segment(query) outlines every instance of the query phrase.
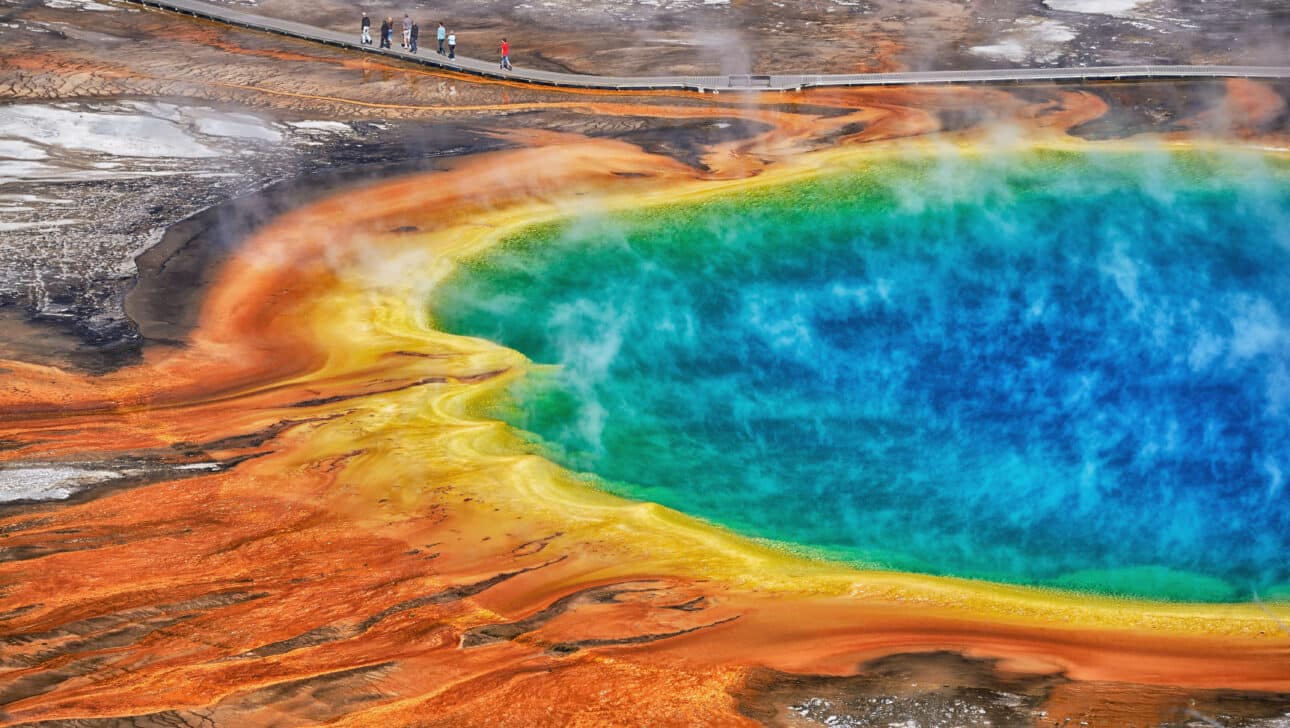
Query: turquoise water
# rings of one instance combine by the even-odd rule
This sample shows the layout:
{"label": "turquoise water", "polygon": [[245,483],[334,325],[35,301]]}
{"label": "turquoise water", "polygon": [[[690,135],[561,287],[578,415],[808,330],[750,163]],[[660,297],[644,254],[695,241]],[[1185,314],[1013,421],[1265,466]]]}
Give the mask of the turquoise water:
{"label": "turquoise water", "polygon": [[1290,459],[1290,182],[1282,164],[1254,155],[1224,160],[1191,155],[1091,155],[1036,153],[1013,157],[908,159],[807,183],[688,205],[573,220],[532,230],[463,265],[435,294],[432,310],[437,326],[502,343],[543,364],[488,412],[529,433],[534,450],[626,497],[654,501],[746,534],[794,544],[820,556],[894,569],[1175,600],[1224,601],[1285,593],[1290,577],[1290,522],[1285,481]]}

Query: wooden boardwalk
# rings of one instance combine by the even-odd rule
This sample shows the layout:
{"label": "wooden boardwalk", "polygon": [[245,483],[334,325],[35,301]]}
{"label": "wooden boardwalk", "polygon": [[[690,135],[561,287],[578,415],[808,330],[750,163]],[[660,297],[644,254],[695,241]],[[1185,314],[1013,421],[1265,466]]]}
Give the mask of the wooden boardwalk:
{"label": "wooden boardwalk", "polygon": [[[359,43],[357,16],[349,33],[259,15],[198,0],[123,0],[129,2],[238,26],[385,56],[442,69],[482,76],[549,86],[615,90],[687,90],[705,93],[762,91],[790,91],[818,87],[879,86],[884,85],[1038,83],[1104,81],[1143,79],[1238,78],[1290,79],[1289,67],[1235,66],[1156,65],[901,72],[894,73],[761,75],[755,74],[704,76],[654,76],[624,77],[573,74],[518,68],[510,72],[499,69],[497,62],[459,56],[452,60],[435,52],[434,27],[422,32],[428,40],[415,55],[398,48],[386,49]],[[379,18],[374,18],[373,37],[379,43]],[[395,29],[395,39],[401,37],[400,28]]]}

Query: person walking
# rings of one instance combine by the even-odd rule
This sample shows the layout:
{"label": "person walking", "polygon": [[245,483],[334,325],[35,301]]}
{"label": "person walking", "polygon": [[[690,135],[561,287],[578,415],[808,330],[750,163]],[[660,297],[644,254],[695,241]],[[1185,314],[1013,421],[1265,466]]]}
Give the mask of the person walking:
{"label": "person walking", "polygon": [[372,43],[371,32],[371,21],[366,12],[362,13],[361,26],[361,43],[365,45],[369,45]]}
{"label": "person walking", "polygon": [[503,70],[513,70],[510,60],[509,61],[510,47],[506,38],[502,38],[500,46],[500,53],[501,57],[500,68]]}
{"label": "person walking", "polygon": [[412,21],[406,12],[402,22],[402,42],[401,47],[407,49],[410,45],[410,40]]}
{"label": "person walking", "polygon": [[414,21],[411,26],[410,33],[410,52],[416,55],[418,49],[419,25]]}
{"label": "person walking", "polygon": [[438,50],[438,54],[445,55],[446,29],[442,21],[439,21],[437,32]]}
{"label": "person walking", "polygon": [[450,31],[447,36],[448,50],[448,58],[452,59],[455,58],[456,39],[455,32]]}
{"label": "person walking", "polygon": [[392,34],[392,18],[387,17],[383,22],[380,30],[381,38],[379,48],[391,48]]}

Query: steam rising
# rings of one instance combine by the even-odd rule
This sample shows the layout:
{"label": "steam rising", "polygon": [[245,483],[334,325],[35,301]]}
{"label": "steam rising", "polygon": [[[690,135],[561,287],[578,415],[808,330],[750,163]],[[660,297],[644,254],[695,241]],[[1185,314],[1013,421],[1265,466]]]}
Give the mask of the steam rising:
{"label": "steam rising", "polygon": [[[524,408],[516,419],[557,462],[604,477],[609,488],[712,518],[744,532],[812,546],[838,558],[916,570],[1186,599],[1231,599],[1250,583],[1273,589],[1288,579],[1276,535],[1251,547],[1239,533],[1286,534],[1278,499],[1290,440],[1285,362],[1290,359],[1285,259],[1290,232],[1282,216],[1259,214],[1286,205],[1285,170],[1258,155],[1180,156],[1146,148],[1132,155],[911,156],[883,170],[706,206],[624,218],[587,217],[533,235],[470,265],[436,294],[436,316],[451,329],[496,340],[558,370],[535,372],[518,395]],[[1141,530],[1148,518],[1167,523]]]}

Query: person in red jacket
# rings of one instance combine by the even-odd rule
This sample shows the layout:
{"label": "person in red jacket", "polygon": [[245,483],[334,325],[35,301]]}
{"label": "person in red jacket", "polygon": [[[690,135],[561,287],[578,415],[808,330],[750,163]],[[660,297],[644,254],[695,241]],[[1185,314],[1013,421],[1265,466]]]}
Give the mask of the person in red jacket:
{"label": "person in red jacket", "polygon": [[500,49],[501,59],[500,68],[504,70],[513,70],[509,59],[510,47],[506,38],[501,39]]}

